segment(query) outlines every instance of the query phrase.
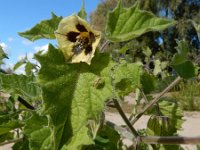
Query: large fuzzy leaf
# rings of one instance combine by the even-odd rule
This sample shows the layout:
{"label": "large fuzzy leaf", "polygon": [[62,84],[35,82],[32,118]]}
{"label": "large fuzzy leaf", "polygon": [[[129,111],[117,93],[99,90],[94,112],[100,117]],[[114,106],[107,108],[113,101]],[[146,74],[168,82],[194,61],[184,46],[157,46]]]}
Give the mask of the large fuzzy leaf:
{"label": "large fuzzy leaf", "polygon": [[[53,130],[54,142],[54,149],[60,149],[64,144],[68,143],[68,147],[70,144],[69,139],[80,139],[79,137],[74,138],[72,137],[79,136],[79,131],[87,125],[87,119],[91,118],[96,119],[103,108],[104,101],[112,96],[110,80],[109,73],[112,63],[108,54],[98,54],[92,61],[91,67],[84,63],[74,64],[70,64],[66,63],[64,58],[62,52],[50,45],[49,48],[48,53],[42,56],[40,55],[36,55],[37,60],[41,63],[41,69],[39,73],[39,82],[41,86],[43,91],[44,107],[44,113],[49,114],[52,125]],[[100,77],[102,81],[101,86],[98,86],[99,83],[94,82]],[[73,140],[72,144],[77,142]],[[82,138],[85,138],[81,134]]]}
{"label": "large fuzzy leaf", "polygon": [[157,17],[151,13],[146,11],[141,10],[138,8],[138,4],[136,3],[133,7],[126,9],[122,7],[121,1],[120,0],[117,6],[114,10],[113,12],[109,13],[106,28],[106,35],[108,39],[114,42],[120,42],[129,40],[137,37],[149,31],[159,31],[165,29],[170,26],[174,25],[176,22],[172,20]]}
{"label": "large fuzzy leaf", "polygon": [[32,41],[33,41],[44,38],[49,39],[55,39],[55,35],[54,34],[55,30],[57,30],[59,22],[61,21],[62,17],[59,17],[52,13],[52,18],[48,20],[44,20],[37,24],[32,28],[31,29],[24,32],[20,32],[18,33],[19,35]]}

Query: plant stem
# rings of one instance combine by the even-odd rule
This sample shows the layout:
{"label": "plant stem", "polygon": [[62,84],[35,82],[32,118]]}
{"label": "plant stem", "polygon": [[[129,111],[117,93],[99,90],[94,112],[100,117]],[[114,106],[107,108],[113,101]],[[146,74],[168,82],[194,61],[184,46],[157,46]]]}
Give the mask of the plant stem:
{"label": "plant stem", "polygon": [[[200,136],[194,137],[177,136],[138,136],[137,139],[141,142],[145,143],[146,144],[173,144],[199,144],[200,142]],[[123,137],[132,141],[135,140],[134,136],[125,128],[122,127],[117,125],[114,123],[109,121],[105,121],[106,125],[107,125],[112,128],[119,132]]]}
{"label": "plant stem", "polygon": [[158,136],[146,136],[142,137],[141,135],[140,140],[142,142],[148,144],[173,144],[171,145],[176,144],[199,144],[200,142],[200,136],[196,137],[190,137],[174,136],[160,136],[162,137]]}
{"label": "plant stem", "polygon": [[174,86],[180,82],[182,78],[179,76],[168,86],[158,95],[144,107],[144,109],[138,114],[136,116],[133,120],[130,121],[132,125],[141,117],[144,113],[156,103],[159,101],[162,96],[174,87]]}
{"label": "plant stem", "polygon": [[127,125],[135,137],[138,137],[139,135],[135,129],[131,124],[130,122],[123,111],[117,99],[113,99],[114,105],[115,103],[116,108],[124,121]]}
{"label": "plant stem", "polygon": [[11,143],[15,143],[23,140],[23,138],[19,138],[17,139],[11,140],[1,143],[0,142],[0,146],[6,145]]}
{"label": "plant stem", "polygon": [[105,47],[111,42],[107,40],[103,43],[103,44],[100,49],[100,52],[104,52]]}

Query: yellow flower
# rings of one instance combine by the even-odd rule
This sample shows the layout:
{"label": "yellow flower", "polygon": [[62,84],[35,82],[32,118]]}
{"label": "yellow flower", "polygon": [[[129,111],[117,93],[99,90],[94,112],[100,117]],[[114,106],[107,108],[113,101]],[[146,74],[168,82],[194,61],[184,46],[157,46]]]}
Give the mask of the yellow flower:
{"label": "yellow flower", "polygon": [[61,22],[59,23],[57,31],[55,32],[56,38],[58,42],[59,47],[63,53],[66,60],[68,62],[74,63],[85,62],[90,65],[91,61],[91,60],[94,56],[95,50],[100,40],[101,36],[100,32],[98,31],[93,30],[87,22],[81,18],[75,15],[72,15],[61,20]]}

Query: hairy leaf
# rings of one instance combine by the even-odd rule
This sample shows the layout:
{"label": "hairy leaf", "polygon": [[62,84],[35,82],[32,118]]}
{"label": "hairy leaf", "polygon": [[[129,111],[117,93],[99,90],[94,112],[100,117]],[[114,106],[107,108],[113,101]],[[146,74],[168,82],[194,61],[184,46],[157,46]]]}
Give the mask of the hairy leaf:
{"label": "hairy leaf", "polygon": [[[44,113],[50,115],[50,122],[52,123],[54,142],[55,143],[54,148],[55,149],[61,148],[64,144],[68,143],[68,146],[76,146],[72,144],[81,141],[73,141],[80,138],[79,136],[84,137],[78,133],[87,125],[87,120],[90,118],[98,118],[98,114],[102,111],[103,107],[104,101],[112,96],[109,73],[112,63],[108,54],[98,54],[97,53],[90,66],[85,63],[73,64],[66,63],[63,55],[61,51],[55,48],[51,45],[49,45],[49,49],[47,54],[41,55],[36,55],[37,60],[41,63],[41,68],[39,74],[39,82],[41,86],[43,91],[44,107]],[[98,88],[96,87],[95,82],[97,78],[101,78],[104,84]]]}
{"label": "hairy leaf", "polygon": [[130,63],[122,62],[114,68],[114,83],[116,87],[116,91],[117,90],[119,95],[121,96],[125,96],[126,95],[135,89],[139,87],[140,87],[140,76],[142,71],[141,70],[141,66],[138,64],[134,63]]}
{"label": "hairy leaf", "polygon": [[157,17],[151,13],[146,11],[140,10],[137,3],[132,7],[127,9],[122,7],[121,1],[120,0],[117,6],[114,10],[114,11],[109,13],[106,28],[106,35],[108,39],[114,42],[118,42],[127,41],[131,39],[135,38],[147,32],[152,31],[160,31],[165,29],[170,26],[174,25],[176,22],[172,20]]}
{"label": "hairy leaf", "polygon": [[49,39],[55,39],[55,35],[54,34],[55,30],[57,30],[59,22],[61,21],[62,17],[60,17],[56,16],[53,12],[52,14],[52,18],[48,20],[44,20],[39,23],[32,28],[24,32],[20,32],[18,33],[19,35],[32,41],[33,41],[44,38]]}
{"label": "hairy leaf", "polygon": [[32,99],[36,99],[41,95],[41,91],[39,87],[35,82],[35,78],[32,74],[32,76],[19,75],[13,74],[1,74],[0,72],[0,89],[6,92],[18,94],[25,98]]}
{"label": "hairy leaf", "polygon": [[31,150],[35,150],[49,148],[49,150],[52,146],[51,140],[52,141],[50,129],[48,126],[48,121],[46,116],[41,116],[38,114],[37,114],[34,112],[31,117],[26,121],[24,129],[24,133],[30,140],[29,139],[30,146],[29,146]]}

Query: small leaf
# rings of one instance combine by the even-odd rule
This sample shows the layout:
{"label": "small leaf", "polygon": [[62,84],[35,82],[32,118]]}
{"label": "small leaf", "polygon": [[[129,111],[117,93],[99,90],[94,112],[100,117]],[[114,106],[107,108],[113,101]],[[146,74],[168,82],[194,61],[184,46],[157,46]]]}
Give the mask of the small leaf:
{"label": "small leaf", "polygon": [[145,71],[141,77],[141,80],[142,88],[145,94],[148,94],[154,90],[155,90],[156,84],[156,80],[154,76],[146,72]]}
{"label": "small leaf", "polygon": [[177,41],[178,46],[176,47],[177,51],[177,52],[174,56],[171,63],[172,68],[175,69],[175,70],[178,74],[179,75],[182,77],[187,79],[190,78],[194,77],[196,73],[195,72],[195,67],[193,63],[189,60],[188,59],[189,46],[188,45],[186,41],[184,40],[180,41]]}
{"label": "small leaf", "polygon": [[8,58],[7,54],[6,54],[1,46],[0,47],[0,65],[3,64],[3,59],[5,58],[9,59]]}
{"label": "small leaf", "polygon": [[120,96],[124,96],[126,95],[140,86],[140,77],[142,70],[140,65],[136,63],[131,63],[121,62],[121,64],[117,65],[118,66],[114,68],[114,74],[115,74],[114,78],[114,82],[117,91]]}
{"label": "small leaf", "polygon": [[26,75],[31,75],[33,73],[32,70],[35,69],[35,64],[32,63],[28,61],[25,66],[25,69]]}
{"label": "small leaf", "polygon": [[78,16],[83,19],[86,20],[87,20],[87,14],[85,10],[84,0],[82,2],[82,6],[80,11],[78,12]]}
{"label": "small leaf", "polygon": [[27,63],[25,61],[21,60],[19,61],[14,65],[13,70],[15,71],[16,70],[24,64]]}
{"label": "small leaf", "polygon": [[185,61],[185,62],[179,65],[172,65],[172,66],[180,76],[186,79],[188,79],[194,77],[196,75],[195,70],[195,68],[192,62],[190,61]]}
{"label": "small leaf", "polygon": [[13,74],[1,74],[0,72],[0,89],[6,92],[7,93],[13,93],[21,95],[23,97],[30,99],[36,99],[41,95],[39,86],[35,83],[35,78],[32,74],[32,76],[19,75]]}
{"label": "small leaf", "polygon": [[137,3],[132,7],[127,9],[122,7],[121,0],[120,0],[117,6],[113,11],[109,13],[106,28],[106,35],[109,40],[114,42],[118,42],[127,41],[142,35],[143,34],[150,31],[160,31],[165,29],[177,23],[173,20],[162,18],[157,17],[151,13],[143,10],[138,9],[138,3]]}
{"label": "small leaf", "polygon": [[62,17],[57,17],[53,12],[52,14],[52,18],[48,20],[44,20],[39,23],[29,30],[28,30],[24,32],[19,32],[18,34],[23,37],[29,39],[31,41],[33,41],[44,38],[49,39],[55,39],[55,34],[53,33],[57,30],[59,22],[61,21]]}

